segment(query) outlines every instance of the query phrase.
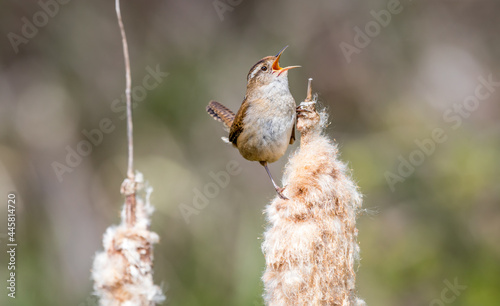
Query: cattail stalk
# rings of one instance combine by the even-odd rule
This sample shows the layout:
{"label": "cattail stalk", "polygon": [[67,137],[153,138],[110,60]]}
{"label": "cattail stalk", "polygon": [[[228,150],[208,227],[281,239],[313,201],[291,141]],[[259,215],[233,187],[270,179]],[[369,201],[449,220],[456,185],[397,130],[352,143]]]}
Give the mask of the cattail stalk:
{"label": "cattail stalk", "polygon": [[116,0],[115,5],[118,22],[121,34],[124,54],[126,83],[127,119],[128,159],[127,176],[121,187],[121,193],[126,197],[121,213],[121,223],[116,226],[110,226],[106,231],[103,238],[104,251],[96,253],[92,269],[92,277],[94,281],[94,294],[99,297],[99,305],[104,306],[117,306],[121,305],[150,306],[165,300],[162,290],[153,283],[153,244],[159,241],[158,235],[150,230],[151,215],[154,210],[150,202],[152,188],[145,184],[141,172],[134,173],[133,164],[133,134],[131,96],[131,75],[127,41],[121,16],[119,0]]}
{"label": "cattail stalk", "polygon": [[311,80],[310,78],[307,98],[299,107],[297,127],[301,134],[300,148],[292,155],[286,167],[283,182],[286,187],[284,193],[290,200],[284,200],[277,197],[266,207],[265,211],[269,225],[265,233],[262,247],[266,262],[266,269],[262,278],[265,290],[264,299],[267,305],[365,305],[364,301],[356,297],[355,276],[357,262],[359,258],[359,248],[357,240],[356,218],[362,204],[362,197],[351,177],[347,165],[338,158],[339,153],[337,145],[323,133],[328,121],[326,111],[317,112],[316,105],[317,97],[311,98]]}

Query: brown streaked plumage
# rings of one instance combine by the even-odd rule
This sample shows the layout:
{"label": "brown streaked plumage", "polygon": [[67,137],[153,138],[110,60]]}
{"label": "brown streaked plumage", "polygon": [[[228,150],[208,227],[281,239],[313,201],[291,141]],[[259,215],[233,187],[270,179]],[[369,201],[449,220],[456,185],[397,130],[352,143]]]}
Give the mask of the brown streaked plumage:
{"label": "brown streaked plumage", "polygon": [[207,107],[207,112],[215,119],[222,122],[229,130],[229,140],[238,150],[245,159],[260,162],[265,168],[280,198],[287,199],[282,193],[284,188],[277,187],[266,164],[276,161],[283,156],[289,144],[294,143],[295,136],[296,105],[288,87],[287,71],[298,66],[291,66],[283,68],[279,67],[279,59],[286,46],[275,56],[269,56],[262,59],[252,66],[247,76],[247,88],[245,97],[236,115],[220,103],[211,101]]}
{"label": "brown streaked plumage", "polygon": [[206,108],[206,111],[216,120],[222,122],[228,129],[232,126],[235,115],[233,112],[223,105],[218,102],[212,100]]}

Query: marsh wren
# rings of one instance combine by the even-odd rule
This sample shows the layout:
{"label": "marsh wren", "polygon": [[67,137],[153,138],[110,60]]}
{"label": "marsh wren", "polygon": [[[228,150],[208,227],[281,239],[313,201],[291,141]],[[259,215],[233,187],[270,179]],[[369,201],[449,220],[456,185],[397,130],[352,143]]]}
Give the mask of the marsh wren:
{"label": "marsh wren", "polygon": [[258,161],[265,168],[278,195],[283,199],[287,199],[281,192],[285,189],[279,187],[274,181],[267,165],[276,161],[283,156],[289,144],[293,143],[295,139],[296,105],[293,97],[290,92],[288,84],[288,70],[299,66],[280,67],[279,62],[281,55],[288,46],[286,46],[275,56],[265,57],[252,66],[247,76],[247,87],[244,99],[236,114],[221,104],[215,101],[211,101],[205,110],[215,119],[222,122],[229,131],[227,142],[233,144],[244,158],[251,161]]}

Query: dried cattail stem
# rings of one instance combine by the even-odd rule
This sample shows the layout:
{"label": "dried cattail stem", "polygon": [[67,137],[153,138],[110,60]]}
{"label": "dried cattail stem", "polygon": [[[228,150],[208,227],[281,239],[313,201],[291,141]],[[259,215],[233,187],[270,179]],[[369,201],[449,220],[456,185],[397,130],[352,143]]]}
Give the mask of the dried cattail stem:
{"label": "dried cattail stem", "polygon": [[104,251],[96,254],[92,269],[92,277],[94,281],[94,292],[99,298],[100,305],[105,306],[133,305],[142,306],[152,306],[165,300],[162,290],[153,283],[153,244],[159,241],[158,235],[150,230],[150,217],[154,210],[149,201],[152,188],[144,186],[143,174],[133,172],[133,130],[131,98],[131,73],[126,35],[122,21],[119,0],[115,0],[115,7],[119,26],[122,38],[125,65],[127,118],[128,159],[127,176],[121,186],[121,192],[125,197],[125,202],[121,214],[121,224],[117,226],[109,226],[103,238]]}
{"label": "dried cattail stem", "polygon": [[347,165],[339,160],[337,145],[322,133],[327,121],[327,115],[324,111],[319,113],[315,110],[317,97],[312,97],[310,78],[307,97],[298,108],[297,128],[301,133],[301,146],[293,155],[286,166],[284,178],[285,194],[290,200],[283,200],[277,197],[265,208],[269,225],[264,235],[263,250],[266,260],[266,270],[263,276],[265,291],[264,299],[267,305],[365,305],[364,301],[356,297],[355,280],[356,262],[359,258],[359,248],[357,241],[356,216],[361,206],[362,198],[357,186],[351,179]]}

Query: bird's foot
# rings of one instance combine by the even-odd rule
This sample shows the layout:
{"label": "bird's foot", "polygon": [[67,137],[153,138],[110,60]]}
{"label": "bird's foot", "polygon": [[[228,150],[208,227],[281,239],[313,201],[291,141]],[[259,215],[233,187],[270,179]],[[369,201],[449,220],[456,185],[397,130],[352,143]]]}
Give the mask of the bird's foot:
{"label": "bird's foot", "polygon": [[286,186],[282,187],[276,187],[276,191],[279,197],[284,200],[290,200],[285,196],[284,196],[282,192],[285,190]]}
{"label": "bird's foot", "polygon": [[297,116],[298,114],[299,116],[305,114],[303,113],[308,113],[313,112],[312,110],[304,108],[303,107],[302,105],[299,105],[296,109]]}

